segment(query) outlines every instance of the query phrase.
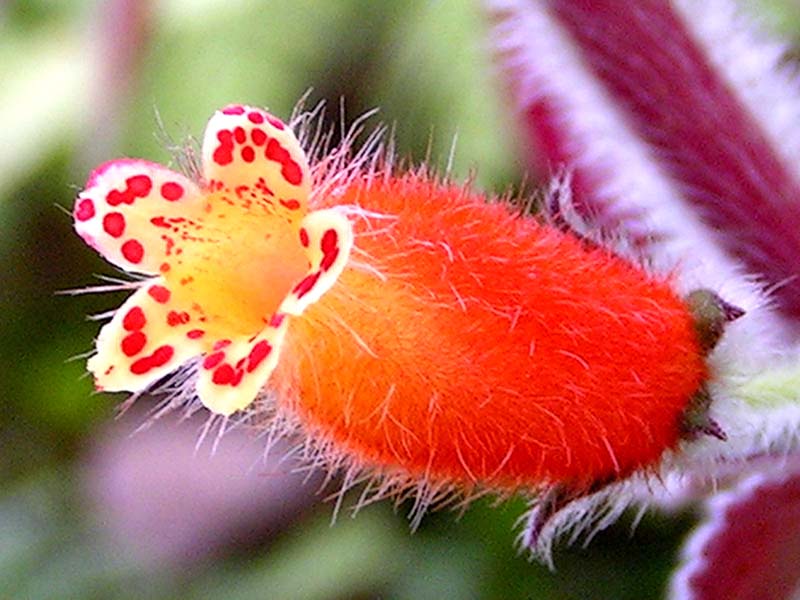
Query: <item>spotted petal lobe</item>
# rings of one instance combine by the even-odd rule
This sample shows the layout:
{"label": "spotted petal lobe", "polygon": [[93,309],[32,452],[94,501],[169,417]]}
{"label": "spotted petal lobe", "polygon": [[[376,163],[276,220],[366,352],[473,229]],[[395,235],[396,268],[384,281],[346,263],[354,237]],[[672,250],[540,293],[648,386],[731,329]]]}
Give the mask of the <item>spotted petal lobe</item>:
{"label": "spotted petal lobe", "polygon": [[82,238],[113,264],[125,270],[149,274],[157,274],[168,269],[168,257],[174,253],[175,236],[178,226],[185,227],[192,217],[200,214],[203,208],[203,199],[197,186],[187,178],[160,165],[142,160],[121,159],[105,163],[93,172],[85,188],[76,199],[73,215],[75,229]]}
{"label": "spotted petal lobe", "polygon": [[218,340],[202,362],[197,383],[197,394],[202,403],[212,412],[223,415],[229,415],[250,405],[266,382],[277,364],[288,321],[285,315],[276,314],[261,332],[249,339]]}
{"label": "spotted petal lobe", "polygon": [[223,192],[227,198],[249,210],[261,209],[296,222],[304,216],[311,183],[309,167],[304,153],[292,130],[277,118],[263,110],[247,106],[231,105],[215,113],[209,121],[203,139],[203,173],[210,191]]}
{"label": "spotted petal lobe", "polygon": [[196,386],[199,399],[213,412],[226,415],[245,408],[254,400],[276,365],[290,315],[299,315],[330,288],[344,269],[353,243],[352,225],[341,211],[330,209],[306,214],[311,178],[307,161],[294,133],[279,120],[263,110],[235,104],[217,112],[210,120],[203,140],[203,187],[159,165],[139,160],[116,160],[97,168],[75,203],[75,225],[79,234],[114,264],[126,270],[159,276],[133,294],[99,333],[96,353],[88,362],[99,389],[141,391],[194,356],[203,355]]}
{"label": "spotted petal lobe", "polygon": [[309,269],[306,275],[294,286],[281,305],[280,312],[293,315],[300,315],[309,306],[318,300],[336,281],[344,269],[353,245],[353,234],[351,222],[340,212],[334,209],[328,209],[312,212],[303,221],[299,233],[301,245],[305,248],[309,263]]}
{"label": "spotted petal lobe", "polygon": [[161,277],[134,292],[117,311],[111,321],[101,329],[97,339],[96,353],[88,362],[88,370],[93,373],[97,389],[109,391],[140,391],[178,367],[189,359],[203,352],[205,332],[201,315],[192,308],[179,305]]}

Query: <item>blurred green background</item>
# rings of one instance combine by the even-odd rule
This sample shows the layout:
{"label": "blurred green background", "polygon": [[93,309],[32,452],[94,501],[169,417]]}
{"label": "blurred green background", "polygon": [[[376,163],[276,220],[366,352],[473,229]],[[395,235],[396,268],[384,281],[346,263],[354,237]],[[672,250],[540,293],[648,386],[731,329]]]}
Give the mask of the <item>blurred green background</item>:
{"label": "blurred green background", "polygon": [[[120,155],[170,162],[167,141],[199,136],[210,113],[231,101],[262,105],[287,118],[298,98],[311,88],[308,105],[326,99],[332,124],[338,120],[339,98],[345,98],[348,120],[376,106],[381,112],[371,120],[395,126],[398,155],[444,169],[455,137],[454,173],[458,179],[474,174],[479,186],[499,193],[520,185],[523,175],[512,121],[491,64],[487,28],[476,2],[468,0],[415,0],[388,2],[361,0],[107,0],[0,0],[0,371],[3,406],[0,421],[0,599],[81,598],[327,599],[526,598],[659,598],[693,517],[647,516],[631,535],[631,517],[597,536],[588,548],[559,548],[554,573],[516,554],[514,525],[525,503],[478,501],[461,516],[447,510],[427,516],[420,530],[411,535],[404,517],[408,507],[377,503],[349,519],[357,495],[345,498],[338,523],[330,527],[333,502],[323,502],[316,481],[300,486],[287,464],[265,466],[248,440],[223,440],[224,456],[211,458],[208,444],[193,454],[200,423],[167,416],[165,425],[132,437],[129,432],[147,418],[141,411],[113,423],[121,396],[93,394],[82,360],[67,360],[90,350],[98,325],[85,317],[115,307],[122,298],[114,294],[68,297],[55,292],[99,282],[92,274],[116,274],[72,232],[69,213],[74,196],[95,164]],[[748,2],[787,36],[800,34],[800,6],[787,0]]]}

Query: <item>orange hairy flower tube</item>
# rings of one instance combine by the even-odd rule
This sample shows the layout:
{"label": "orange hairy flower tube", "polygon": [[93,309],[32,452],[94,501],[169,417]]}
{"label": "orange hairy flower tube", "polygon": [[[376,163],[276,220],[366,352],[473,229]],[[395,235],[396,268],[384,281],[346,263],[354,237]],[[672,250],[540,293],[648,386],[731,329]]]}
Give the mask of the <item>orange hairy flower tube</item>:
{"label": "orange hairy flower tube", "polygon": [[432,178],[424,170],[404,172],[385,163],[368,148],[351,158],[348,138],[341,147],[311,160],[291,127],[260,108],[231,104],[212,115],[204,135],[201,163],[191,178],[145,160],[121,159],[100,165],[77,198],[73,215],[77,233],[111,263],[145,277],[100,332],[87,366],[99,390],[165,391],[170,407],[197,400],[217,415],[271,420],[270,427],[286,434],[299,424],[319,464],[347,467],[346,486],[361,469],[385,477],[378,493],[416,490],[415,518],[441,493],[489,488],[507,493],[518,489],[540,494],[525,536],[534,545],[545,521],[567,503],[644,468],[654,470],[661,456],[682,438],[699,432],[725,437],[708,415],[705,357],[728,321],[741,314],[708,292],[678,297],[670,277],[655,275],[608,250],[464,188]]}
{"label": "orange hairy flower tube", "polygon": [[282,357],[270,381],[283,407],[298,415],[309,433],[334,451],[343,453],[358,466],[370,466],[406,481],[453,483],[465,490],[478,484],[511,489],[560,484],[577,491],[615,479],[652,464],[680,439],[682,417],[706,375],[703,354],[687,304],[676,295],[667,279],[653,276],[604,249],[593,248],[569,234],[513,213],[510,207],[416,172],[395,176],[356,179],[339,195],[321,200],[323,205],[353,204],[384,218],[365,216],[354,220],[356,257],[370,268],[347,268],[326,295],[290,324]]}

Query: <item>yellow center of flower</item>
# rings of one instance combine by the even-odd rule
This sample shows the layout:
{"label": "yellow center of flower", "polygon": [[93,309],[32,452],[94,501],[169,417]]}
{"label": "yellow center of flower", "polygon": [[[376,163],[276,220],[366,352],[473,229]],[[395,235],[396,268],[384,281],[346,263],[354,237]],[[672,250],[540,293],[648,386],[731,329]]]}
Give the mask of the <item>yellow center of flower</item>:
{"label": "yellow center of flower", "polygon": [[202,148],[202,174],[200,183],[148,161],[125,159],[104,164],[91,175],[86,189],[76,200],[75,217],[76,230],[88,243],[121,268],[152,276],[133,293],[98,335],[97,352],[87,363],[99,389],[140,391],[195,358],[196,394],[211,411],[224,416],[245,408],[258,396],[278,362],[290,320],[298,317],[329,290],[345,268],[353,242],[353,230],[345,213],[332,209],[307,211],[313,176],[298,139],[288,126],[262,109],[233,104],[215,113],[207,126]]}
{"label": "yellow center of flower", "polygon": [[260,206],[253,210],[227,203],[225,194],[213,193],[207,195],[207,211],[202,220],[187,223],[184,229],[179,254],[165,277],[178,302],[201,313],[212,339],[228,339],[243,335],[251,335],[261,330],[293,287],[308,270],[309,262],[299,237],[299,215],[289,215],[288,211],[266,212]]}

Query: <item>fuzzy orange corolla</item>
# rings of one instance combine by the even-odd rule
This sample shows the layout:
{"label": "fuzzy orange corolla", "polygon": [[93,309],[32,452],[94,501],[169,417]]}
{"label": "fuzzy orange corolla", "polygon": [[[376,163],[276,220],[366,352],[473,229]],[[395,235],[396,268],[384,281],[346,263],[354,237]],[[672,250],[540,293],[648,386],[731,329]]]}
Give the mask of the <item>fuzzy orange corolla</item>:
{"label": "fuzzy orange corolla", "polygon": [[197,355],[196,394],[216,414],[265,408],[294,416],[314,443],[357,468],[366,468],[406,482],[425,481],[470,490],[479,485],[508,490],[559,485],[581,491],[652,465],[680,440],[683,422],[707,376],[703,350],[688,303],[677,294],[669,277],[652,274],[614,254],[475,192],[418,172],[398,172],[389,166],[357,167],[327,194],[312,193],[313,174],[297,139],[287,126],[264,111],[235,104],[213,115],[204,138],[202,180],[196,181],[146,161],[112,161],[96,171],[75,203],[76,230],[111,262],[125,269],[150,275],[102,330],[89,366],[100,389],[140,391]]}
{"label": "fuzzy orange corolla", "polygon": [[355,180],[337,197],[323,199],[323,205],[352,204],[372,213],[392,216],[390,221],[363,218],[355,222],[355,246],[373,269],[347,268],[327,294],[290,325],[283,353],[273,381],[279,400],[300,416],[311,435],[321,437],[362,464],[400,470],[411,478],[510,487],[559,482],[580,488],[628,474],[655,461],[679,440],[681,417],[706,376],[706,368],[689,309],[664,278],[655,277],[601,248],[590,248],[580,240],[461,187],[437,182],[418,172]]}

